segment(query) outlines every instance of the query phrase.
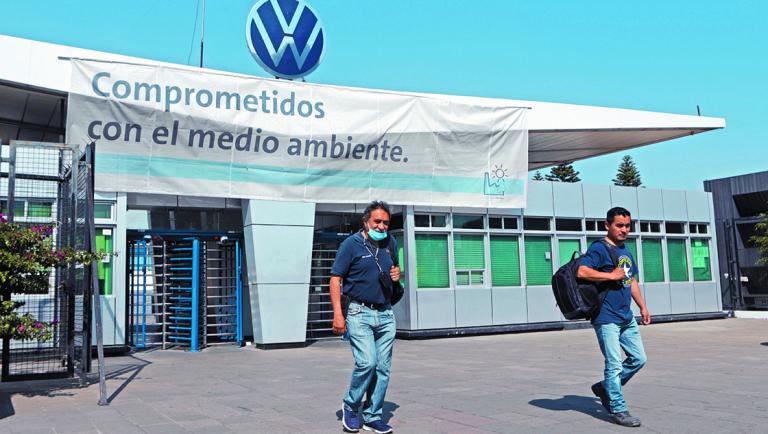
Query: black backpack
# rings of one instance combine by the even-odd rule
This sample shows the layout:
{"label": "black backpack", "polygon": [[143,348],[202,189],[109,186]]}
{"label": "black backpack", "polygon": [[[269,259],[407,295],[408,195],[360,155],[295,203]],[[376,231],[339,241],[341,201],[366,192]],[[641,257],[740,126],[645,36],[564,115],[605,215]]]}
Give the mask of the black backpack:
{"label": "black backpack", "polygon": [[[581,256],[578,252],[574,252],[570,261],[558,269],[552,278],[552,287],[557,304],[565,318],[570,320],[581,319],[592,319],[599,314],[601,305],[607,294],[608,290],[616,286],[615,282],[594,282],[578,279],[577,275]],[[594,243],[603,243],[610,255],[614,268],[618,266],[618,258],[613,246],[602,238]]]}

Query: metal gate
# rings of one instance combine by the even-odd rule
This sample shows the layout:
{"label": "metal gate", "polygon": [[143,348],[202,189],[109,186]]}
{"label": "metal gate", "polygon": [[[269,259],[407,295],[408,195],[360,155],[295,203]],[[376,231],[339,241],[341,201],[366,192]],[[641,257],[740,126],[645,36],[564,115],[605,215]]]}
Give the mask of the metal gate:
{"label": "metal gate", "polygon": [[[77,147],[63,144],[11,141],[10,145],[0,145],[0,199],[9,221],[21,225],[44,224],[53,226],[52,240],[55,248],[71,247],[75,249],[93,251],[91,236],[93,229],[93,167],[94,145],[87,145],[82,150]],[[39,320],[51,323],[53,338],[49,342],[3,339],[2,350],[2,381],[66,377],[91,371],[91,301],[93,297],[92,267],[72,265],[68,267],[56,267],[50,272],[49,289],[45,294],[13,294],[3,290],[1,299],[25,302],[18,312],[32,314]]]}
{"label": "metal gate", "polygon": [[192,236],[184,237],[167,233],[162,236],[156,234],[129,241],[128,258],[129,344],[137,348],[160,347],[164,349],[177,348],[194,352],[215,343],[235,343],[243,346],[241,255],[239,240],[205,239]]}
{"label": "metal gate", "polygon": [[339,339],[332,332],[333,313],[329,289],[330,273],[338,247],[338,242],[317,242],[313,244],[308,303],[308,312],[306,330],[306,340]]}

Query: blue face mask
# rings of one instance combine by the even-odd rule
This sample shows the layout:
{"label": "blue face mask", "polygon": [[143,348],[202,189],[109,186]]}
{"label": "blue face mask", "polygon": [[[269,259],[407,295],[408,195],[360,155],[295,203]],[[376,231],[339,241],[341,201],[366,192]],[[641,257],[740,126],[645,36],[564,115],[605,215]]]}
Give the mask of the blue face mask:
{"label": "blue face mask", "polygon": [[376,241],[380,241],[386,238],[387,236],[387,231],[381,232],[371,229],[370,228],[367,232],[368,236],[372,239]]}

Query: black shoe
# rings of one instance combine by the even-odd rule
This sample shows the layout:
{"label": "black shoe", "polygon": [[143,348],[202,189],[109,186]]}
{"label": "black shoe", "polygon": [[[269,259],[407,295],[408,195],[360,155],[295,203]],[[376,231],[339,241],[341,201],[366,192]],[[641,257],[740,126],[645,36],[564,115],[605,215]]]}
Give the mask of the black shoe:
{"label": "black shoe", "polygon": [[639,418],[632,416],[627,411],[623,411],[625,412],[613,413],[611,416],[614,422],[619,425],[627,427],[637,427],[641,426],[641,422]]}
{"label": "black shoe", "polygon": [[597,382],[590,387],[594,395],[599,398],[604,408],[611,414],[610,403],[607,392],[601,382]]}

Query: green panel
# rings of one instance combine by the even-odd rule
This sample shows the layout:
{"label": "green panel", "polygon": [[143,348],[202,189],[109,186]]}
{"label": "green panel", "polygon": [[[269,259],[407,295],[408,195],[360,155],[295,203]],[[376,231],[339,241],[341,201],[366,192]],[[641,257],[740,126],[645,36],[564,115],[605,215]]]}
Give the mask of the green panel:
{"label": "green panel", "polygon": [[112,209],[112,205],[105,203],[96,203],[94,206],[94,218],[99,219],[111,219],[112,217],[111,213]]}
{"label": "green panel", "polygon": [[454,234],[453,239],[454,243],[453,247],[454,251],[454,264],[456,269],[462,269],[481,270],[485,268],[484,240],[482,235]]}
{"label": "green panel", "polygon": [[52,203],[29,202],[27,208],[27,217],[52,217]]}
{"label": "green panel", "polygon": [[561,266],[569,262],[572,256],[573,252],[581,252],[580,247],[580,240],[570,239],[561,239],[558,240],[560,259],[560,266]]}
{"label": "green panel", "polygon": [[711,270],[711,266],[708,240],[704,239],[691,239],[691,251],[694,281],[708,281],[712,280]]}
{"label": "green panel", "polygon": [[113,277],[112,268],[112,257],[111,253],[113,250],[112,236],[104,234],[104,229],[96,229],[96,250],[100,252],[106,252],[107,254],[106,258],[98,262],[97,265],[98,278],[100,286],[100,294],[105,295],[112,295],[112,281]]}
{"label": "green panel", "polygon": [[638,256],[637,253],[637,243],[636,239],[632,238],[628,238],[625,242],[625,247],[629,249],[632,255],[634,261],[637,261]]}
{"label": "green panel", "polygon": [[483,277],[483,272],[479,271],[476,271],[471,273],[471,283],[476,286],[479,285],[483,285],[484,282]]}
{"label": "green panel", "polygon": [[457,286],[465,286],[469,285],[470,278],[469,275],[469,271],[457,271],[456,274],[456,282]]}
{"label": "green panel", "polygon": [[445,288],[449,287],[448,255],[448,244],[447,235],[425,234],[416,234],[415,238],[416,244],[416,262],[417,286],[420,288]]}
{"label": "green panel", "polygon": [[551,256],[551,242],[549,237],[525,237],[525,257],[526,267],[527,285],[549,285],[553,274]]}
{"label": "green panel", "polygon": [[643,255],[642,262],[643,260],[644,282],[664,282],[664,267],[662,257],[661,239],[642,239]]}
{"label": "green panel", "polygon": [[688,270],[685,240],[677,239],[667,239],[667,246],[668,256],[669,276],[671,282],[681,282],[688,281]]}
{"label": "green panel", "polygon": [[404,252],[404,248],[403,233],[398,233],[394,235],[397,242],[398,248],[397,255],[401,272],[401,278],[400,282],[405,288],[406,284],[406,279],[404,278],[405,274],[405,266],[406,264]]}
{"label": "green panel", "polygon": [[492,286],[520,286],[521,282],[520,277],[520,268],[519,247],[518,238],[510,236],[490,236]]}

